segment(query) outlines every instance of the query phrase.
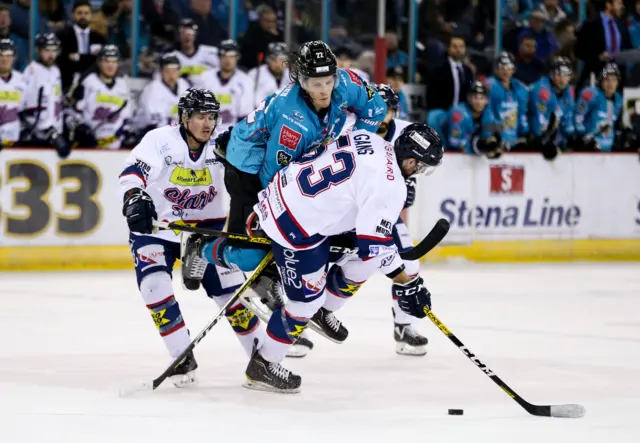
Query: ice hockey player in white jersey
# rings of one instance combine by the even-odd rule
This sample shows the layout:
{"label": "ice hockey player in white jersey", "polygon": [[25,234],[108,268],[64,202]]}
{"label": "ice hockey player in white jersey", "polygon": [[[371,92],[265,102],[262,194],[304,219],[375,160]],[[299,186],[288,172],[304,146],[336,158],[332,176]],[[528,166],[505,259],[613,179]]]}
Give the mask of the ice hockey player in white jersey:
{"label": "ice hockey player in white jersey", "polygon": [[60,42],[54,33],[45,33],[36,35],[37,59],[31,62],[24,71],[24,79],[26,84],[25,99],[25,109],[23,115],[23,128],[20,142],[22,146],[45,146],[50,145],[56,149],[61,158],[67,157],[70,152],[70,146],[63,134],[62,91],[60,70],[55,63],[60,49]]}
{"label": "ice hockey player in white jersey", "polygon": [[74,92],[75,106],[75,113],[70,118],[68,123],[74,144],[86,147],[94,147],[110,149],[120,149],[123,140],[127,134],[129,122],[132,116],[132,106],[130,100],[130,92],[126,80],[117,76],[120,57],[120,53],[116,45],[104,45],[97,57],[97,72],[90,73],[82,80]]}
{"label": "ice hockey player in white jersey", "polygon": [[216,47],[205,45],[198,45],[196,41],[198,26],[191,18],[184,18],[180,21],[179,28],[179,48],[172,53],[179,59],[181,67],[181,74],[190,84],[190,86],[201,87],[200,78],[205,72],[219,68],[220,64],[218,50]]}
{"label": "ice hockey player in white jersey", "polygon": [[[249,220],[250,234],[258,227],[273,241],[274,258],[280,272],[287,299],[280,308],[274,311],[268,324],[264,344],[259,344],[246,370],[246,388],[290,393],[299,391],[301,379],[280,365],[289,347],[305,329],[309,321],[325,304],[327,296],[324,291],[340,294],[351,291],[351,285],[363,282],[379,269],[393,281],[393,290],[402,310],[416,317],[424,317],[423,307],[430,306],[430,295],[419,275],[408,276],[392,235],[393,225],[398,218],[406,200],[404,179],[415,174],[427,173],[441,163],[443,152],[442,143],[433,129],[423,124],[414,124],[406,128],[394,145],[363,129],[351,132],[280,170],[259,196],[259,201],[254,208],[258,225]],[[329,270],[331,237],[354,230],[358,252],[356,257]]]}
{"label": "ice hockey player in white jersey", "polygon": [[137,127],[142,130],[143,134],[152,129],[169,124],[178,123],[178,104],[179,100],[189,87],[188,81],[180,77],[180,62],[177,56],[173,53],[168,53],[161,56],[159,61],[160,71],[160,78],[152,81],[146,85],[141,94],[139,101],[135,119]]}
{"label": "ice hockey player in white jersey", "polygon": [[255,109],[254,102],[254,84],[249,76],[237,68],[238,61],[240,53],[238,44],[233,40],[229,39],[222,42],[219,49],[220,57],[220,69],[207,71],[200,76],[196,84],[199,87],[211,90],[221,104],[220,120],[220,129],[221,133],[249,114]]}
{"label": "ice hockey player in white jersey", "polygon": [[16,53],[16,47],[12,40],[8,39],[0,39],[0,148],[13,145],[19,140],[21,128],[21,124],[20,115],[24,109],[25,105],[25,93],[26,85],[21,73],[13,69]]}
{"label": "ice hockey player in white jersey", "polygon": [[[209,90],[189,89],[180,100],[178,108],[180,125],[163,127],[150,131],[132,151],[120,176],[120,186],[124,204],[123,212],[131,232],[129,241],[134,260],[136,276],[142,297],[161,336],[172,358],[179,356],[190,343],[190,337],[178,303],[175,298],[171,275],[174,263],[180,256],[180,236],[172,230],[153,232],[153,221],[157,219],[170,222],[180,221],[202,227],[222,229],[225,223],[228,205],[224,203],[223,162],[215,155],[214,142],[210,140],[219,117],[220,104]],[[197,290],[201,282],[208,296],[222,307],[245,280],[242,272],[203,263],[201,279],[195,281],[182,276],[187,289]],[[254,341],[263,342],[264,331],[258,318],[239,302],[227,310],[226,316],[246,351],[250,355]],[[197,363],[191,352],[177,368],[172,379],[177,388],[194,383]],[[188,236],[185,245],[192,240]]]}
{"label": "ice hockey player in white jersey", "polygon": [[266,97],[283,89],[291,82],[289,74],[289,70],[286,65],[287,55],[287,48],[285,43],[279,42],[273,42],[268,45],[264,64],[252,69],[248,74],[251,78],[254,85],[255,96],[254,101],[254,106],[256,109]]}

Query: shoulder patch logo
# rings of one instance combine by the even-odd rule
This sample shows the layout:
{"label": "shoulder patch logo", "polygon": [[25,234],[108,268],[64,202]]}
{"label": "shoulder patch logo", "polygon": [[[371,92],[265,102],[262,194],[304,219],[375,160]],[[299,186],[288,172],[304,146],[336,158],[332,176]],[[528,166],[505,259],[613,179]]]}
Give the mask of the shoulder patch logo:
{"label": "shoulder patch logo", "polygon": [[278,150],[280,151],[277,151],[277,164],[280,165],[285,166],[289,164],[292,160],[293,159],[292,155],[282,150]]}
{"label": "shoulder patch logo", "polygon": [[354,72],[350,70],[347,69],[346,72],[349,76],[351,81],[356,84],[360,86],[362,86],[362,81],[360,77]]}
{"label": "shoulder patch logo", "polygon": [[292,129],[285,125],[283,125],[280,132],[279,139],[279,144],[288,149],[294,151],[296,151],[299,143],[302,137],[302,134]]}

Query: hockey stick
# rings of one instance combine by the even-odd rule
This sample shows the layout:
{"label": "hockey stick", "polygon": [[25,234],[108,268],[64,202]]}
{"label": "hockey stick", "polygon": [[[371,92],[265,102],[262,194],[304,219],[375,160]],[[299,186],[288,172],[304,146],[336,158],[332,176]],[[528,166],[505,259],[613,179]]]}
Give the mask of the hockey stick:
{"label": "hockey stick", "polygon": [[424,311],[426,315],[454,344],[466,356],[510,397],[526,410],[531,415],[546,417],[573,418],[581,418],[586,412],[583,406],[576,404],[550,405],[535,405],[528,402],[519,395],[503,381],[463,344],[436,316],[428,307],[424,307]]}
{"label": "hockey stick", "polygon": [[[161,229],[167,229],[194,233],[216,237],[225,237],[234,240],[244,241],[250,243],[259,244],[264,246],[268,246],[272,243],[268,238],[256,237],[205,228],[194,227],[174,222],[166,222],[154,221],[154,227]],[[449,222],[445,219],[439,219],[431,230],[423,240],[417,245],[411,249],[405,252],[401,252],[400,255],[403,260],[417,260],[432,250],[445,237],[449,230],[450,226]],[[338,246],[331,246],[331,252],[342,253],[354,253],[358,249]]]}
{"label": "hockey stick", "polygon": [[270,250],[260,263],[254,272],[243,284],[222,308],[218,313],[195,338],[183,352],[171,363],[163,373],[152,381],[143,383],[120,391],[120,396],[129,396],[142,391],[152,391],[158,388],[166,379],[172,375],[175,369],[182,361],[204,338],[207,334],[218,322],[225,314],[227,309],[237,302],[243,294],[254,282],[265,268],[273,259],[273,254]]}

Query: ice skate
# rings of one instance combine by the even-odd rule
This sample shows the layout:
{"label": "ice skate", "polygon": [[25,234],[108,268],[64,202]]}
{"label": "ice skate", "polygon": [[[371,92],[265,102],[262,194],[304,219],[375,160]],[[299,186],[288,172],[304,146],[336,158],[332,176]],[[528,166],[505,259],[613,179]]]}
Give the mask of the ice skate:
{"label": "ice skate", "polygon": [[314,345],[312,341],[305,337],[305,333],[303,333],[293,345],[289,350],[286,357],[293,358],[303,358],[313,349]]}
{"label": "ice skate", "polygon": [[187,236],[183,234],[186,239],[181,241],[182,257],[181,256],[182,266],[182,277],[184,286],[189,290],[198,290],[208,264],[207,261],[202,258],[200,252],[204,244],[204,236],[198,234],[194,234]]}
{"label": "ice skate", "polygon": [[170,376],[171,379],[175,386],[179,388],[190,387],[197,384],[197,380],[195,371],[198,366],[193,353],[191,351],[174,370],[174,375]]}
{"label": "ice skate", "polygon": [[327,338],[337,343],[341,343],[345,341],[348,336],[348,330],[343,326],[341,321],[337,319],[333,312],[329,311],[321,307],[311,319],[310,322],[313,329],[319,332]]}
{"label": "ice skate", "polygon": [[292,373],[280,364],[270,362],[264,359],[254,347],[254,352],[245,372],[246,380],[243,386],[249,389],[281,393],[297,393],[300,391],[301,377]]}
{"label": "ice skate", "polygon": [[420,356],[427,355],[426,346],[428,343],[428,339],[420,334],[410,325],[394,324],[394,338],[396,342],[396,353],[401,355]]}
{"label": "ice skate", "polygon": [[258,277],[256,281],[252,286],[253,291],[257,294],[263,304],[264,304],[272,311],[284,303],[284,290],[281,285],[278,272],[275,264],[271,264],[263,270],[262,274]]}

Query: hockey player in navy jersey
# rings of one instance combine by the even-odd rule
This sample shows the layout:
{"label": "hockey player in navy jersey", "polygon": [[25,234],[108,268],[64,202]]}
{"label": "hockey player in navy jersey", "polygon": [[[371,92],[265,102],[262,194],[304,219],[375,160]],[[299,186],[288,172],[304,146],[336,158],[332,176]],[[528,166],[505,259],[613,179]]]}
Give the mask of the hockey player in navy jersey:
{"label": "hockey player in navy jersey", "polygon": [[452,107],[448,115],[447,125],[448,129],[448,149],[456,150],[473,155],[486,155],[490,158],[495,158],[501,154],[502,148],[500,133],[501,125],[496,121],[492,112],[488,107],[488,92],[484,84],[476,80],[471,86],[465,103],[460,103]]}
{"label": "hockey player in navy jersey", "polygon": [[542,152],[545,157],[550,160],[556,157],[560,147],[566,145],[568,140],[572,139],[575,133],[574,116],[574,94],[573,87],[569,85],[573,74],[570,62],[566,58],[558,57],[551,62],[549,75],[542,78],[532,86],[529,94],[530,142],[531,149],[537,152]]}
{"label": "hockey player in navy jersey", "polygon": [[503,51],[496,61],[496,74],[488,80],[489,96],[489,107],[496,121],[502,122],[501,141],[509,149],[522,142],[529,132],[527,112],[528,91],[520,81],[512,77],[515,71],[515,60],[509,52]]}
{"label": "hockey player in navy jersey", "polygon": [[[355,129],[364,129],[375,133],[387,112],[386,105],[374,88],[368,86],[353,72],[337,68],[336,58],[327,45],[319,40],[303,44],[295,55],[289,58],[292,84],[276,94],[268,97],[261,106],[234,127],[230,134],[226,133],[218,138],[217,143],[221,152],[226,158],[225,184],[231,196],[228,230],[232,232],[262,235],[246,226],[259,192],[265,187],[276,172],[311,150],[327,144],[342,131],[348,110],[356,115]],[[201,256],[212,263],[246,271],[253,270],[266,254],[265,250],[248,248],[246,244],[234,244],[224,237],[204,243]],[[277,273],[274,266],[264,271],[254,288],[259,293],[267,295],[278,291]],[[322,321],[329,322],[333,319],[322,317]]]}

